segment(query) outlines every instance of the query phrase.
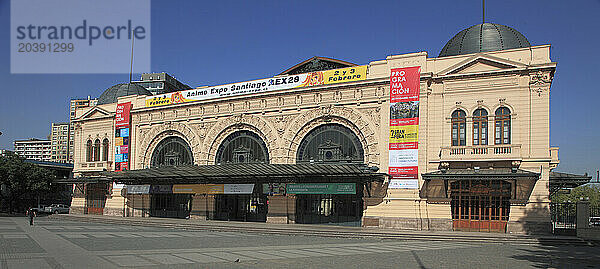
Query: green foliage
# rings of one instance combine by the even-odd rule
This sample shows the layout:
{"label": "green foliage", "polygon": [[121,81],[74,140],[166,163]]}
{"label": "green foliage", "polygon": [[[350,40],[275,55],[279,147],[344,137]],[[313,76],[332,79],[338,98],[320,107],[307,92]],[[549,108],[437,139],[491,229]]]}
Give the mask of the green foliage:
{"label": "green foliage", "polygon": [[591,206],[595,207],[600,206],[600,188],[595,184],[587,184],[573,189],[569,194],[557,193],[553,194],[550,198],[552,202],[575,202],[584,199],[589,199]]}
{"label": "green foliage", "polygon": [[50,190],[50,184],[56,177],[52,171],[40,167],[31,163],[24,162],[22,158],[13,153],[9,153],[4,156],[0,156],[0,185],[4,186],[3,192],[0,192],[0,197],[12,201],[19,199],[26,195],[35,195]]}

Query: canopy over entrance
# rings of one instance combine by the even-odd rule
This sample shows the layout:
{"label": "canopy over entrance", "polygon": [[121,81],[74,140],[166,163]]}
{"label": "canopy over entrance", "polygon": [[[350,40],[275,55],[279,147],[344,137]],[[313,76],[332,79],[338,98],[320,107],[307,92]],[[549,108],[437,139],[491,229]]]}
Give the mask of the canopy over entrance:
{"label": "canopy over entrance", "polygon": [[251,163],[238,164],[190,166],[177,167],[173,166],[116,172],[107,172],[103,173],[105,177],[117,183],[132,184],[160,184],[201,183],[238,183],[293,182],[364,182],[383,181],[386,175],[385,173],[378,173],[376,168],[364,165],[342,164],[273,164]]}
{"label": "canopy over entrance", "polygon": [[572,189],[579,186],[591,182],[591,176],[585,175],[580,175],[560,172],[556,172],[552,171],[549,177],[550,181],[549,183],[550,193],[552,194],[562,189]]}
{"label": "canopy over entrance", "polygon": [[539,178],[541,174],[537,173],[515,168],[496,168],[492,169],[450,169],[421,174],[425,182],[425,187],[421,189],[421,198],[427,198],[429,203],[450,203],[450,184],[457,181],[473,180],[476,181],[505,181],[511,183],[510,200],[512,204],[519,204],[526,203],[535,183]]}

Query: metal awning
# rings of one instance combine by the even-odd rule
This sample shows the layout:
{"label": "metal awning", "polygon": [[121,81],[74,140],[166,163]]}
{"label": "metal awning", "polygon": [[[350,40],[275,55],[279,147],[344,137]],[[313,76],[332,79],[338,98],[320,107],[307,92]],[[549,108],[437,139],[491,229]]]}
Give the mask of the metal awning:
{"label": "metal awning", "polygon": [[579,175],[567,173],[560,172],[556,172],[552,171],[549,176],[549,184],[550,192],[553,193],[561,189],[571,189],[590,182],[592,177],[587,175]]}
{"label": "metal awning", "polygon": [[376,173],[374,169],[365,165],[345,164],[266,164],[257,163],[251,164],[196,165],[176,167],[172,166],[115,172],[102,172],[103,176],[117,183],[132,184],[171,184],[194,183],[229,183],[292,182],[336,182],[343,181],[364,182],[383,181],[388,174],[382,173]]}
{"label": "metal awning", "polygon": [[497,168],[491,169],[485,168],[487,169],[449,169],[445,171],[440,170],[422,174],[423,180],[440,179],[446,179],[450,180],[452,179],[491,180],[514,179],[520,178],[523,179],[539,179],[541,173],[532,172],[520,169],[502,168]]}
{"label": "metal awning", "polygon": [[81,177],[75,178],[59,179],[55,181],[53,181],[53,183],[62,184],[67,184],[88,183],[93,183],[112,182],[113,180],[103,176],[97,176],[93,177]]}
{"label": "metal awning", "polygon": [[452,169],[442,170],[421,174],[425,181],[425,185],[421,190],[421,197],[426,197],[429,203],[450,203],[450,183],[459,180],[481,180],[485,181],[498,180],[505,180],[511,182],[520,182],[517,184],[511,184],[511,204],[522,204],[527,202],[530,194],[541,174],[520,169],[512,168],[494,168],[492,169],[487,168],[483,169]]}

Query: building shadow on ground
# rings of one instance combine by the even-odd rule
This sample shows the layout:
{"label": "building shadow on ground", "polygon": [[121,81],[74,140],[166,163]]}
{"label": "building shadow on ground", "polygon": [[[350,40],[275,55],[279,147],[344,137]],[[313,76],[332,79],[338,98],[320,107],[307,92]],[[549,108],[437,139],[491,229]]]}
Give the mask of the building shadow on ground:
{"label": "building shadow on ground", "polygon": [[599,245],[591,245],[553,244],[542,244],[535,246],[530,246],[516,247],[514,253],[511,258],[518,260],[528,261],[532,267],[537,268],[598,268],[600,265],[600,256]]}
{"label": "building shadow on ground", "polygon": [[[518,260],[528,261],[534,268],[600,268],[600,245],[591,243],[587,244],[581,241],[574,243],[558,243],[545,241],[540,237],[540,244],[528,246],[515,246],[514,253],[511,258]],[[547,238],[553,236],[552,223],[548,221],[550,217],[550,213],[549,204],[538,199],[532,206],[525,210],[521,223],[523,227],[524,232],[529,235],[543,235]]]}

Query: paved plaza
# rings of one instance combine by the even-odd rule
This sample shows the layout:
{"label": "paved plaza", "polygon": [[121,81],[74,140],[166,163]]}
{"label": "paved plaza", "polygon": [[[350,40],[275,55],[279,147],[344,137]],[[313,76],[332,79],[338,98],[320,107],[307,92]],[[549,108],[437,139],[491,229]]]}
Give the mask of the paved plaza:
{"label": "paved plaza", "polygon": [[482,243],[450,241],[361,239],[287,235],[269,235],[249,233],[201,231],[79,222],[41,217],[37,218],[34,226],[29,226],[26,217],[5,217],[0,219],[0,268],[196,268],[596,268],[600,267],[600,255],[597,246],[551,245],[496,243]]}

